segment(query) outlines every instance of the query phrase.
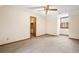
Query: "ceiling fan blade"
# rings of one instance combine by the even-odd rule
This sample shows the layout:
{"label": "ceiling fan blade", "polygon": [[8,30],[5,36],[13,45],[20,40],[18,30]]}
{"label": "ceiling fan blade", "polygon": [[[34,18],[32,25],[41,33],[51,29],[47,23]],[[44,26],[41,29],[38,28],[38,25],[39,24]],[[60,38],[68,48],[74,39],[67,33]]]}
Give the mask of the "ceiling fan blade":
{"label": "ceiling fan blade", "polygon": [[39,11],[45,11],[43,10],[36,10]]}
{"label": "ceiling fan blade", "polygon": [[34,7],[30,7],[30,9],[38,9],[46,7],[44,6],[38,6]]}
{"label": "ceiling fan blade", "polygon": [[57,11],[57,9],[47,9],[50,11]]}

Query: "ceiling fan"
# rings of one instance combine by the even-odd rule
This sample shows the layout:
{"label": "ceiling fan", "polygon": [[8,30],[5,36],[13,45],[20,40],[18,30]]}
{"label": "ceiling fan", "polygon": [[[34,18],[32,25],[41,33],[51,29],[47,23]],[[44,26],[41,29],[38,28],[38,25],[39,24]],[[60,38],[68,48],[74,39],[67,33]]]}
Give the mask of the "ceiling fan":
{"label": "ceiling fan", "polygon": [[43,11],[44,10],[46,15],[47,15],[48,11],[57,11],[59,9],[53,8],[49,8],[53,5],[45,5],[47,6],[43,6],[39,7],[44,9],[42,10],[40,11]]}

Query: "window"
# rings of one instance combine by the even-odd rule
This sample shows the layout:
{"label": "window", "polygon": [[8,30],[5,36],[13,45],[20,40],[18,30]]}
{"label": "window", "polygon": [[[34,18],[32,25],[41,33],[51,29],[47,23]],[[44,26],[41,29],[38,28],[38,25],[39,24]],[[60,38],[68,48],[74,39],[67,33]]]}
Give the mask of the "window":
{"label": "window", "polygon": [[61,17],[60,20],[60,28],[67,29],[69,28],[68,17]]}

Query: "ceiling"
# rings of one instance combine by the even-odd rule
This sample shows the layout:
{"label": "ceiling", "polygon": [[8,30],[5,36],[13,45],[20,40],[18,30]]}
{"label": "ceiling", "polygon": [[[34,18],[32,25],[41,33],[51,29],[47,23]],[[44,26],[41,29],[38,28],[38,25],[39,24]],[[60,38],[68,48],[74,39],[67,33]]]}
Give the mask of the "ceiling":
{"label": "ceiling", "polygon": [[[79,6],[77,5],[51,5],[51,8],[57,8],[58,10],[58,12],[59,14],[71,12],[71,13],[74,12],[79,11]],[[33,11],[35,11],[41,14],[44,12],[38,10],[43,10],[42,6],[46,6],[44,5],[5,5],[6,6],[16,7],[21,8],[29,9]],[[0,7],[2,7],[1,5]],[[3,5],[3,6],[4,6],[4,5]]]}
{"label": "ceiling", "polygon": [[[58,13],[63,14],[61,13],[65,13],[72,12],[70,13],[74,12],[79,11],[79,6],[77,5],[51,5],[51,8],[57,8],[58,9]],[[19,7],[24,7],[24,8],[32,10],[38,12],[42,13],[43,12],[38,10],[42,10],[44,9],[40,7],[42,7],[42,5],[23,5],[25,6],[21,6]]]}

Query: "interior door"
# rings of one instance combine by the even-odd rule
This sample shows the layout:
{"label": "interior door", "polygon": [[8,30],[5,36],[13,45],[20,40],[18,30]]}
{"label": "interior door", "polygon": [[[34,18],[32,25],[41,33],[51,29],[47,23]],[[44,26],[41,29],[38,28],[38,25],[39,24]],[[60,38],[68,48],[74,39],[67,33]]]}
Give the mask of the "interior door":
{"label": "interior door", "polygon": [[36,37],[36,17],[32,16],[30,16],[30,33],[31,37]]}

